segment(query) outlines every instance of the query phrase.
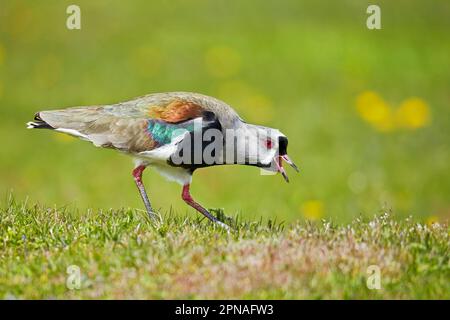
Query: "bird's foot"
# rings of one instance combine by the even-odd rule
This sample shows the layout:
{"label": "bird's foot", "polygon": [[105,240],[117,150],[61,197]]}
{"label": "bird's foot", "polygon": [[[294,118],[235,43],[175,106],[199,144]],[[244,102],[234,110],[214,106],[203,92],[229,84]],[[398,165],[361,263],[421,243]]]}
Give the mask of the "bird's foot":
{"label": "bird's foot", "polygon": [[222,228],[228,232],[226,233],[231,233],[229,232],[233,229],[231,227],[224,223],[219,220],[215,219],[217,220],[213,221],[213,222]]}
{"label": "bird's foot", "polygon": [[212,218],[211,220],[215,223],[217,223],[220,227],[224,228],[228,232],[234,229],[232,227],[223,221],[227,221],[230,223],[232,222],[232,218],[226,216],[223,210],[224,209],[209,209],[208,213],[209,213]]}
{"label": "bird's foot", "polygon": [[146,213],[147,211],[148,217],[151,219],[149,220],[156,221],[160,220],[159,218],[158,220],[158,216],[160,218],[162,217],[157,213],[153,211],[148,211],[147,209]]}

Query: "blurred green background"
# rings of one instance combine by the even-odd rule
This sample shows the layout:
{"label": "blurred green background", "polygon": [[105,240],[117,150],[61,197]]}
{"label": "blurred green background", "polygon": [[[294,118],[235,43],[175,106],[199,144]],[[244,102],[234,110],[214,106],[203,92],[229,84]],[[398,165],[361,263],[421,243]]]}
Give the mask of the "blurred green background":
{"label": "blurred green background", "polygon": [[[11,190],[16,198],[48,205],[101,208],[132,207],[143,208],[131,175],[132,159],[113,151],[95,148],[89,143],[51,132],[25,130],[25,124],[39,110],[72,106],[114,103],[152,92],[177,91],[193,91],[215,96],[231,104],[247,121],[278,128],[290,138],[289,153],[302,169],[298,176],[290,168],[291,184],[286,184],[280,176],[262,176],[256,167],[228,166],[200,170],[195,174],[192,190],[195,197],[207,207],[222,207],[229,216],[238,213],[249,219],[276,217],[281,220],[333,218],[338,221],[347,221],[360,214],[368,216],[391,208],[397,215],[414,215],[426,221],[445,220],[450,216],[450,151],[449,147],[450,59],[450,1],[376,1],[381,8],[382,30],[368,30],[366,25],[368,1],[218,1],[196,0],[152,1],[1,1],[0,8],[0,195],[3,203]],[[196,214],[182,202],[180,186],[168,181],[149,169],[144,177],[153,205],[162,210]],[[66,6],[75,3],[81,7],[81,30],[66,29]]]}

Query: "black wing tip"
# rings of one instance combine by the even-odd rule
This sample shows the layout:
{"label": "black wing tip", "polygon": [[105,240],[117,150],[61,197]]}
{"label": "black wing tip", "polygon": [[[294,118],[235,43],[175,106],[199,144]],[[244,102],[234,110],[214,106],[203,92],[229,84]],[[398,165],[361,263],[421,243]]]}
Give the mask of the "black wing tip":
{"label": "black wing tip", "polygon": [[51,126],[40,117],[40,113],[39,112],[35,114],[34,119],[36,121],[28,122],[27,124],[27,128],[30,129],[55,129]]}

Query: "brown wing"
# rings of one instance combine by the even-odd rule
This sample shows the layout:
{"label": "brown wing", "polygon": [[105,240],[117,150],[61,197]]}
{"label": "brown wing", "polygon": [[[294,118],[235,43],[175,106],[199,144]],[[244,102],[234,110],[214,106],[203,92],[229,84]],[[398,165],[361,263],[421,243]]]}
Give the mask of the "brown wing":
{"label": "brown wing", "polygon": [[146,106],[139,100],[135,100],[136,103],[129,102],[115,105],[103,106],[79,107],[50,111],[42,111],[37,115],[55,130],[67,133],[90,141],[97,146],[111,148],[131,153],[137,153],[154,149],[161,146],[161,142],[155,138],[149,128],[149,121],[173,126],[202,116],[203,108],[199,105],[190,101],[173,99],[169,101],[163,101],[158,104],[152,101]]}
{"label": "brown wing", "polygon": [[148,114],[151,119],[158,119],[170,123],[177,123],[196,118],[202,116],[203,108],[197,104],[187,101],[179,100],[175,100],[165,106],[149,106]]}

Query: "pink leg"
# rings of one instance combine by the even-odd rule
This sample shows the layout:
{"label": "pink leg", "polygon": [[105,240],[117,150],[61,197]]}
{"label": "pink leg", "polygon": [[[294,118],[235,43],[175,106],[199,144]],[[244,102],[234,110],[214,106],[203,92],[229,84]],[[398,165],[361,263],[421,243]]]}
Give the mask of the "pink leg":
{"label": "pink leg", "polygon": [[198,203],[193,199],[190,193],[190,184],[187,184],[183,186],[182,195],[182,199],[189,205],[195,209],[206,217],[213,222],[218,224],[222,227],[223,227],[227,230],[229,230],[229,226],[223,223],[217,219],[217,218],[210,214],[208,210],[207,210]]}
{"label": "pink leg", "polygon": [[146,167],[144,165],[140,165],[133,170],[132,174],[139,191],[142,199],[146,208],[148,214],[150,218],[155,219],[155,215],[152,208],[146,192],[145,189],[142,179],[142,174]]}

